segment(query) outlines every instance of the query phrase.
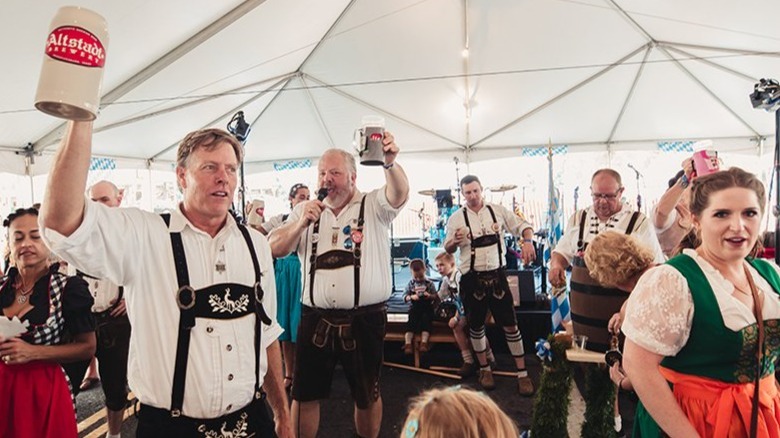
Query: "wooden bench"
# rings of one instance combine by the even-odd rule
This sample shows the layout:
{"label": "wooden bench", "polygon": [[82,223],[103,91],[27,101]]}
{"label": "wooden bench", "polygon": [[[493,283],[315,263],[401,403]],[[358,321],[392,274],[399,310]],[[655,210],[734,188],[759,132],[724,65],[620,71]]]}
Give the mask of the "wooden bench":
{"label": "wooden bench", "polygon": [[[413,348],[413,366],[392,362],[385,361],[385,365],[393,367],[459,380],[462,378],[459,375],[447,372],[434,370],[422,367],[420,361],[421,353],[419,349],[421,338],[420,334],[415,334],[412,342]],[[408,314],[389,314],[387,328],[384,340],[405,343],[405,335],[407,328]],[[432,330],[429,337],[429,345],[440,343],[455,343],[455,339],[452,331],[446,323],[441,321],[433,321]]]}

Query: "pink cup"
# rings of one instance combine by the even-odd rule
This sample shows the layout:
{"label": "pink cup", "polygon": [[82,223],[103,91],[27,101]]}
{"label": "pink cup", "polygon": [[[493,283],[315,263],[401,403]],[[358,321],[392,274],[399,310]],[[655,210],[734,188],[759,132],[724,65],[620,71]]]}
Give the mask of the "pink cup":
{"label": "pink cup", "polygon": [[696,177],[703,176],[719,171],[719,162],[718,160],[717,151],[711,150],[701,150],[694,153],[692,158],[693,160],[693,167]]}

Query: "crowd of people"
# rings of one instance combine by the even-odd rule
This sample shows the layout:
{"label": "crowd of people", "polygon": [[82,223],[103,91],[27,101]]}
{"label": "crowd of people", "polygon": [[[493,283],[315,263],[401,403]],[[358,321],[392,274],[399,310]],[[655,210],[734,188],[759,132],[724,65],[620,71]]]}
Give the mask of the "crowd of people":
{"label": "crowd of people", "polygon": [[[362,437],[378,437],[383,411],[380,383],[392,272],[386,241],[390,225],[409,198],[409,180],[397,160],[400,150],[391,132],[383,136],[385,186],[365,193],[358,191],[356,157],[340,149],[326,149],[318,163],[317,200],[306,185],[296,184],[289,191],[290,212],[248,228],[231,213],[243,147],[233,136],[219,129],[197,130],[184,137],[177,152],[176,177],[184,198],[178,208],[163,215],[120,207],[123,193],[107,180],[86,188],[93,123],[71,121],[55,158],[42,207],[11,212],[4,224],[8,232],[10,268],[0,284],[0,304],[10,326],[23,327],[18,335],[0,338],[0,436],[24,437],[77,436],[74,395],[100,378],[106,400],[109,438],[119,437],[130,384],[139,402],[137,436],[317,436],[321,402],[329,398],[336,365],[342,366],[354,404],[355,432]],[[780,268],[757,257],[766,200],[763,184],[753,175],[737,168],[697,176],[688,159],[648,217],[623,203],[621,174],[611,169],[596,170],[590,182],[593,205],[574,213],[549,262],[549,282],[558,288],[570,284],[574,333],[587,334],[589,348],[602,352],[624,344],[624,358],[608,369],[617,389],[635,391],[640,401],[634,423],[636,436],[780,436],[780,401],[773,373],[780,345]],[[488,321],[500,328],[516,368],[516,391],[523,396],[535,394],[507,276],[505,233],[517,237],[525,265],[535,260],[533,226],[502,205],[484,201],[479,177],[467,174],[459,183],[465,204],[448,218],[443,252],[433,260],[442,280],[438,286],[426,276],[428,265],[423,259],[410,262],[412,276],[403,297],[411,305],[403,350],[411,354],[416,334],[421,352],[429,350],[432,322],[439,314],[451,329],[462,356],[461,377],[476,376],[481,390],[494,389],[493,356],[485,331]],[[518,427],[486,394],[460,387],[427,390],[412,402],[401,434],[405,437],[517,437]],[[616,403],[615,430],[622,430]]]}

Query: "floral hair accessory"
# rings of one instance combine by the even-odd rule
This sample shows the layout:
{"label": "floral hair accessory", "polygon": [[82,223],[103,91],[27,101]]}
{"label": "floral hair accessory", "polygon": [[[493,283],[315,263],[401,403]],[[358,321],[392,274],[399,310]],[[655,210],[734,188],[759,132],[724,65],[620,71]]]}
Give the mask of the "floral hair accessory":
{"label": "floral hair accessory", "polygon": [[414,438],[416,434],[419,429],[419,423],[418,419],[414,418],[408,421],[405,426],[404,431],[404,438]]}

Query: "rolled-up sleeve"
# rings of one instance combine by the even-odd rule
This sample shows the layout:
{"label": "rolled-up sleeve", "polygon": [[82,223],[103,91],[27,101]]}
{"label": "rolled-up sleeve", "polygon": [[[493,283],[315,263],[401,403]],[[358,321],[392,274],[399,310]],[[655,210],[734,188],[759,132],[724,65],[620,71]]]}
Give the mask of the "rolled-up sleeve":
{"label": "rolled-up sleeve", "polygon": [[82,223],[70,236],[65,236],[54,230],[45,227],[41,217],[39,223],[42,237],[46,245],[55,253],[80,270],[93,276],[110,280],[117,284],[126,284],[140,265],[135,257],[141,254],[142,246],[147,239],[142,238],[142,231],[147,228],[150,217],[154,217],[162,223],[161,219],[156,215],[133,208],[110,208],[86,199]]}

